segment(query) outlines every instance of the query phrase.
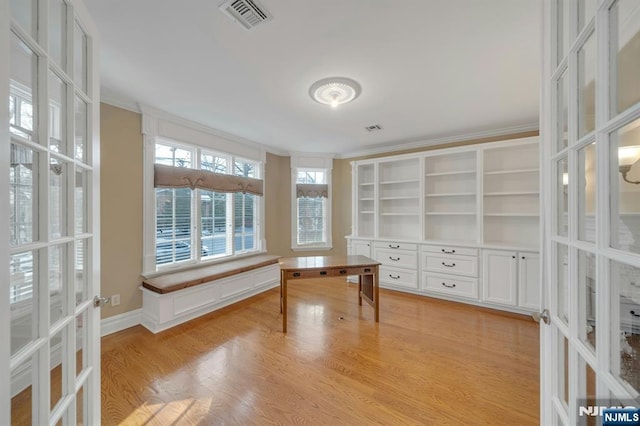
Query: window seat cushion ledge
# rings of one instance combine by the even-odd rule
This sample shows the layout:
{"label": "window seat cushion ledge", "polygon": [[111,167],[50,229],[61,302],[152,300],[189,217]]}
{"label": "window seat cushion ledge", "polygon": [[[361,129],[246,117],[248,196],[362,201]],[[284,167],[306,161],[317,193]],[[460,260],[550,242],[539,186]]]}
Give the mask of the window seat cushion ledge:
{"label": "window seat cushion ledge", "polygon": [[278,263],[281,256],[273,255],[263,254],[238,259],[227,262],[199,267],[193,269],[165,274],[145,279],[142,284],[144,288],[160,294],[164,294],[195,286],[256,269]]}

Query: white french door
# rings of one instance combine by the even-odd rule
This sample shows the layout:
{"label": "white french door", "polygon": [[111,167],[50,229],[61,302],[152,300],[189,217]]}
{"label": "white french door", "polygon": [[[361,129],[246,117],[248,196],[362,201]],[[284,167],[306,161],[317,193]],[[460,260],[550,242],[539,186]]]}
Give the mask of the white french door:
{"label": "white french door", "polygon": [[543,208],[543,306],[550,310],[550,324],[541,324],[541,423],[546,425],[602,424],[599,406],[639,406],[640,378],[640,160],[640,39],[640,0],[544,0],[543,87],[541,110]]}
{"label": "white french door", "polygon": [[0,174],[3,178],[0,188],[0,252],[5,266],[0,271],[0,424],[74,425],[79,424],[100,424],[100,396],[99,309],[94,308],[93,299],[99,292],[99,79],[97,69],[97,46],[94,27],[81,0],[3,0],[0,4],[0,95],[4,100],[0,109]]}

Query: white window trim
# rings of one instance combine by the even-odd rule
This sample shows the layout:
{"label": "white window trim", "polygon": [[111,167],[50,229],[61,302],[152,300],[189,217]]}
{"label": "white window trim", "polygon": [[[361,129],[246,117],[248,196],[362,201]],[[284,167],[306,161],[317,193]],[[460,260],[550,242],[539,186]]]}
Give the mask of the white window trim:
{"label": "white window trim", "polygon": [[[142,275],[147,277],[189,268],[205,263],[186,262],[175,266],[158,269],[156,265],[155,230],[155,219],[156,211],[154,183],[155,143],[163,141],[225,154],[246,160],[259,162],[261,165],[256,172],[256,178],[263,179],[266,165],[266,149],[260,144],[187,120],[147,106],[141,105],[143,142],[144,149],[143,158],[143,266]],[[230,259],[266,252],[267,247],[265,237],[265,196],[259,197],[257,209],[256,242],[257,251],[238,254]],[[206,263],[221,263],[230,260],[229,256],[221,259],[214,259]]]}
{"label": "white window trim", "polygon": [[[291,247],[291,251],[315,251],[330,250],[333,248],[332,241],[332,180],[333,154],[324,155],[317,154],[291,153]],[[326,182],[328,186],[328,194],[326,210],[327,211],[326,224],[326,231],[327,239],[325,243],[321,244],[310,244],[300,245],[297,243],[298,239],[297,214],[297,198],[296,185],[298,169],[315,169],[319,171],[326,171]]]}

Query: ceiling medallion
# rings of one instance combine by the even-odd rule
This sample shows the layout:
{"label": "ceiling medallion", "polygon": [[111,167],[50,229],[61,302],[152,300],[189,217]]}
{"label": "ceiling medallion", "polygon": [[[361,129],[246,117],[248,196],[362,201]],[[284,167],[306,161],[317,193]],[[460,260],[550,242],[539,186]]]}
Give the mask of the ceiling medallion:
{"label": "ceiling medallion", "polygon": [[361,92],[361,87],[357,82],[349,78],[337,77],[333,77],[320,80],[316,82],[310,87],[309,94],[313,100],[322,104],[330,105],[335,108],[339,105],[350,102],[357,98]]}

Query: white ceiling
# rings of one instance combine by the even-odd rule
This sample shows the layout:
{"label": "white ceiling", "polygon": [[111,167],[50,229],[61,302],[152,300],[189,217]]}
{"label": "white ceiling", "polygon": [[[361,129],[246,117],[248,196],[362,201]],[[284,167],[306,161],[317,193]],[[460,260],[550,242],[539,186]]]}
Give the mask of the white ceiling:
{"label": "white ceiling", "polygon": [[[532,0],[259,0],[274,18],[248,32],[217,8],[224,0],[84,0],[101,33],[101,80],[104,101],[122,105],[146,105],[273,148],[275,152],[335,153],[339,156],[384,150],[419,143],[536,129],[538,121],[541,24],[541,2]],[[358,80],[363,92],[357,100],[336,109],[315,102],[308,96],[309,87],[317,80],[338,75]],[[370,134],[364,126],[379,124],[384,129]]]}

